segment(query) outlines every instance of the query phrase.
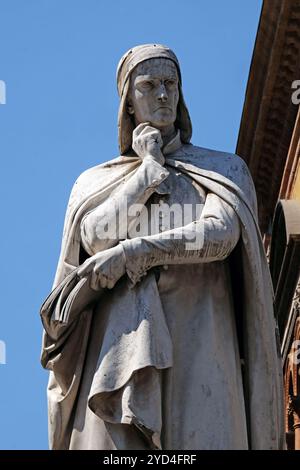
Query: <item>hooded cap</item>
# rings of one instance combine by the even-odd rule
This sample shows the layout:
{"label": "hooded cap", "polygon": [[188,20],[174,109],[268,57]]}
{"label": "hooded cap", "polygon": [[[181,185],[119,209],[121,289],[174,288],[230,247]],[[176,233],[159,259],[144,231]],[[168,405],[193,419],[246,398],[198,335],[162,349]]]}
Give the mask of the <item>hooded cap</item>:
{"label": "hooded cap", "polygon": [[180,66],[177,58],[172,50],[165,46],[157,44],[147,44],[134,47],[125,53],[122,57],[117,68],[117,85],[120,98],[120,103],[118,117],[118,134],[119,146],[121,155],[130,150],[132,145],[132,133],[135,127],[134,119],[127,111],[126,107],[127,97],[129,89],[130,79],[130,75],[134,68],[140,63],[146,60],[154,58],[163,58],[171,60],[176,64],[179,81],[179,99],[177,109],[177,116],[175,124],[176,129],[180,129],[180,137],[182,142],[189,143],[192,135],[192,127],[189,113],[185,104],[182,92],[182,86]]}

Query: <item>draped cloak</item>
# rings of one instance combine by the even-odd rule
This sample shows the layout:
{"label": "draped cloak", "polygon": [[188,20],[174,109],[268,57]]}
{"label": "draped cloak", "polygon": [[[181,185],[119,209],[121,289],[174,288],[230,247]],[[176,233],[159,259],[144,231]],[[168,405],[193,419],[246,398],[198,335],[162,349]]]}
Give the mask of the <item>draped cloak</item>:
{"label": "draped cloak", "polygon": [[[81,237],[80,225],[84,216],[104,201],[138,170],[141,160],[131,153],[85,171],[74,184],[67,210],[60,257],[52,293],[42,307],[41,314],[44,327],[42,365],[50,371],[48,393],[50,446],[54,449],[69,449],[80,395],[85,386],[87,401],[85,405],[112,433],[116,448],[123,448],[126,437],[134,443],[133,430],[143,436],[146,448],[162,448],[163,417],[162,412],[162,374],[173,367],[173,352],[176,345],[172,341],[161,302],[156,277],[152,271],[133,287],[124,276],[112,290],[93,295],[93,302],[75,301],[70,314],[66,319],[64,302],[74,290],[80,290],[85,280],[78,281],[75,270],[80,264]],[[233,284],[236,279],[242,288],[237,294],[234,283],[232,289],[237,298],[235,302],[236,325],[243,366],[243,396],[249,449],[279,449],[283,447],[283,419],[281,362],[276,324],[273,312],[273,291],[267,262],[258,226],[255,190],[246,163],[236,155],[209,150],[186,144],[166,158],[165,167],[175,169],[224,201],[234,210],[239,219],[241,230],[240,241],[230,256]],[[99,352],[90,384],[83,380],[84,371],[87,366],[87,353],[92,335],[99,337]],[[99,322],[93,323],[95,312],[101,317],[101,307],[110,313]],[[122,435],[122,445],[118,446],[118,434]]]}

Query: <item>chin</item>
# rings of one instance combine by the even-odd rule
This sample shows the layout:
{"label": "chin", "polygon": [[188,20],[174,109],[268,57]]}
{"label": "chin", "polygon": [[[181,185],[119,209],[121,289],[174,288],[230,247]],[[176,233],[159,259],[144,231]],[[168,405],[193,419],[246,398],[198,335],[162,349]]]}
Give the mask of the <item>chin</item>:
{"label": "chin", "polygon": [[164,119],[159,119],[161,120],[155,119],[157,120],[152,120],[150,121],[152,126],[156,128],[160,129],[174,125],[175,121],[176,120]]}
{"label": "chin", "polygon": [[167,127],[172,125],[175,123],[176,119],[176,115],[174,115],[173,111],[172,111],[168,109],[162,110],[162,109],[158,111],[160,112],[153,113],[152,117],[153,118],[148,121],[152,122],[152,125],[157,128]]}

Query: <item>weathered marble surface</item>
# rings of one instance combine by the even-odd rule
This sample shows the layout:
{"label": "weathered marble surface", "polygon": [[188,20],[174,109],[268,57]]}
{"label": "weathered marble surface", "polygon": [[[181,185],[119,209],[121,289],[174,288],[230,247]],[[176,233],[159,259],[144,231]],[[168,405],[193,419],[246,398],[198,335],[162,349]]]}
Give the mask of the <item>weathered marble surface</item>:
{"label": "weathered marble surface", "polygon": [[[277,449],[283,446],[281,382],[281,366],[276,343],[271,281],[257,224],[257,211],[254,187],[245,163],[237,156],[200,148],[190,144],[191,124],[182,94],[179,65],[171,50],[159,45],[145,45],[126,54],[119,64],[118,85],[121,100],[119,118],[119,139],[122,156],[85,172],[74,185],[67,212],[61,254],[54,286],[67,281],[69,287],[54,295],[61,302],[42,307],[42,317],[45,329],[42,359],[43,366],[51,370],[48,390],[49,406],[50,444],[52,448],[89,449],[142,449],[152,448],[175,449]],[[167,229],[158,211],[151,213],[153,204],[201,207],[194,220],[185,225],[175,222]],[[87,281],[99,297],[88,305],[82,293],[79,279]],[[103,226],[112,224],[116,214],[123,229],[111,237],[103,236]],[[130,214],[119,209],[125,197],[129,206],[142,203],[142,212]],[[191,234],[198,234],[202,243],[188,250],[186,244]],[[151,217],[158,218],[155,231],[150,233]],[[143,225],[143,210],[152,215]],[[242,380],[241,354],[244,364],[244,388]],[[142,230],[138,236],[136,230],[140,223]],[[165,237],[167,231],[178,237]]]}

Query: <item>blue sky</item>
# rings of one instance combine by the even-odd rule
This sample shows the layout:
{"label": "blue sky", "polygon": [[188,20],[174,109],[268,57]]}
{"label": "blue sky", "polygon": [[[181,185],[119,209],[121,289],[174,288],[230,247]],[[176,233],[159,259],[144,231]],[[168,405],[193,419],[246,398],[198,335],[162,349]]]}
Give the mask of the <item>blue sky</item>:
{"label": "blue sky", "polygon": [[5,81],[7,89],[6,104],[0,106],[0,149],[2,172],[0,191],[2,226],[1,234],[2,242],[0,339],[6,343],[7,365],[0,365],[0,449],[47,449],[46,372],[40,366],[41,329],[39,307],[51,288],[59,252],[65,208],[73,182],[83,170],[118,155],[116,122],[118,106],[115,72],[119,58],[128,48],[141,43],[156,42],[166,44],[175,51],[181,63],[184,95],[193,121],[193,144],[231,152],[235,151],[248,74],[261,7],[261,0],[153,0],[146,2],[138,0],[0,0],[0,79]]}

